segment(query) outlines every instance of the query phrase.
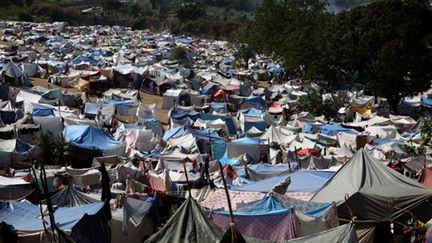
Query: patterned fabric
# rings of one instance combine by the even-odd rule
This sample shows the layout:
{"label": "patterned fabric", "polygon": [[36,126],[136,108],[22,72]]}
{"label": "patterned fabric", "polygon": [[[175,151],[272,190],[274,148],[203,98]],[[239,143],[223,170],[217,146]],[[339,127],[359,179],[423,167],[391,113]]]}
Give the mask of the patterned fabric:
{"label": "patterned fabric", "polygon": [[165,183],[164,179],[160,176],[152,175],[153,174],[148,174],[149,182],[150,187],[154,190],[164,192],[165,190]]}
{"label": "patterned fabric", "polygon": [[286,196],[297,199],[305,201],[309,201],[313,196],[316,193],[308,192],[289,192],[284,195]]}
{"label": "patterned fabric", "polygon": [[[253,192],[231,191],[230,189],[229,193],[233,211],[249,203],[257,201],[262,199],[266,194],[258,192]],[[217,209],[224,208],[228,210],[227,198],[223,189],[216,189],[209,194],[203,202],[201,202],[201,206],[210,209]]]}
{"label": "patterned fabric", "polygon": [[[257,215],[245,216],[235,216],[235,224],[239,232],[243,235],[260,239],[265,240],[278,241],[282,241],[291,239],[299,237],[298,230],[298,223],[294,214],[290,211],[289,213],[272,215],[256,216]],[[229,215],[224,215],[215,213],[212,216],[212,221],[225,230],[229,228],[230,220]]]}

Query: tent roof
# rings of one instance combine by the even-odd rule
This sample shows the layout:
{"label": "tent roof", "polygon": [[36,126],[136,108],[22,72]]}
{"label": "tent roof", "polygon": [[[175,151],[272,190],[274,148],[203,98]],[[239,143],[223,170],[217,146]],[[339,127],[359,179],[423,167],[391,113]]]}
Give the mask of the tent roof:
{"label": "tent roof", "polygon": [[361,149],[344,165],[312,199],[312,201],[319,202],[335,202],[339,205],[344,204],[346,194],[354,201],[349,204],[356,216],[377,220],[393,220],[408,210],[417,206],[432,196],[432,190],[417,182],[395,171],[376,160],[365,150]]}
{"label": "tent roof", "polygon": [[356,233],[354,227],[354,225],[350,223],[351,224],[345,224],[338,227],[334,228],[328,230],[302,237],[286,241],[286,243],[306,243],[325,242],[329,242],[352,243],[357,243],[358,241]]}
{"label": "tent roof", "polygon": [[97,201],[74,188],[72,185],[68,185],[54,194],[51,198],[53,204],[58,206],[59,207],[72,207],[81,205],[85,204],[89,204]]}
{"label": "tent roof", "polygon": [[4,71],[5,75],[6,75],[13,78],[19,78],[24,75],[24,72],[12,61],[10,61],[4,66],[1,72],[3,73]]}
{"label": "tent roof", "polygon": [[195,200],[189,197],[180,207],[161,229],[155,234],[145,241],[146,243],[155,242],[161,243],[165,242],[169,243],[174,242],[217,242],[222,238],[223,232],[215,224],[208,220]]}
{"label": "tent roof", "polygon": [[81,147],[85,148],[94,149],[94,148],[102,150],[110,148],[116,146],[120,145],[121,143],[113,138],[108,134],[100,128],[97,128],[93,126],[87,125],[72,125],[64,127],[64,134],[67,141],[72,142],[76,144]]}

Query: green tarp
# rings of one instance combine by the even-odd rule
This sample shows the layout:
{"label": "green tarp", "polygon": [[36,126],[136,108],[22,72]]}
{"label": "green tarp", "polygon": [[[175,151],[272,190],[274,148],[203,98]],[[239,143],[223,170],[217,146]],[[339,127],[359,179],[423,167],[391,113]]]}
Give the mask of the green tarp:
{"label": "green tarp", "polygon": [[315,202],[337,202],[339,217],[349,219],[351,218],[348,207],[351,209],[353,216],[360,220],[385,221],[392,221],[403,216],[410,217],[409,213],[413,213],[421,220],[427,220],[428,215],[423,213],[428,210],[432,210],[431,206],[427,203],[432,197],[432,189],[429,188],[399,173],[375,159],[365,150],[361,149],[333,176],[311,200]]}
{"label": "green tarp", "polygon": [[219,242],[222,237],[224,232],[213,223],[208,220],[195,200],[189,197],[180,207],[161,229],[155,234],[145,241],[147,243],[160,242],[172,243],[213,242]]}

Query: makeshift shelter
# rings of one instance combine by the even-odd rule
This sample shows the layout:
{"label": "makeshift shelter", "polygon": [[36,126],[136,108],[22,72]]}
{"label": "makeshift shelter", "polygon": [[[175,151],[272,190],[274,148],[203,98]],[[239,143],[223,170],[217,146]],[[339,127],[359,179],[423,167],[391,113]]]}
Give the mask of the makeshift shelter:
{"label": "makeshift shelter", "polygon": [[[54,214],[57,226],[60,230],[68,232],[73,241],[86,243],[97,242],[110,242],[110,231],[108,223],[103,214],[103,201],[91,204],[83,205],[75,207],[62,207],[57,209]],[[44,227],[42,221],[49,222],[48,218],[40,219],[40,207],[25,200],[20,202],[1,203],[0,212],[0,221],[8,224],[14,227],[18,234],[18,238],[23,241],[32,242],[50,242],[48,238],[44,234]],[[50,227],[47,222],[46,228]]]}
{"label": "makeshift shelter", "polygon": [[424,185],[407,177],[384,165],[375,159],[365,149],[360,149],[323,187],[311,200],[315,202],[327,202],[332,201],[337,203],[340,218],[350,219],[351,215],[345,203],[348,203],[353,216],[360,220],[372,220],[378,222],[387,221],[391,222],[402,217],[411,217],[409,211],[421,220],[425,220],[425,215],[422,213],[430,207],[428,202],[432,196],[432,189],[428,188]]}
{"label": "makeshift shelter", "polygon": [[3,167],[10,166],[12,162],[17,162],[30,158],[33,154],[34,150],[33,146],[19,139],[12,139],[8,140],[0,140],[0,167]]}
{"label": "makeshift shelter", "polygon": [[[271,196],[269,196],[248,207],[240,209],[234,212],[235,223],[238,230],[243,235],[263,240],[279,241],[283,241],[295,238],[299,236],[297,225],[298,222],[294,213],[294,209],[290,208],[284,208],[282,204],[278,203],[276,199]],[[230,219],[229,212],[225,211],[220,212],[216,211],[211,215],[212,221],[223,229],[228,229],[230,224]]]}
{"label": "makeshift shelter", "polygon": [[99,201],[79,191],[72,185],[67,185],[62,189],[58,191],[52,196],[51,197],[52,204],[57,206],[58,207],[73,207],[81,205],[89,204]]}
{"label": "makeshift shelter", "polygon": [[74,151],[74,159],[79,160],[89,155],[89,164],[93,159],[93,157],[97,157],[103,155],[123,155],[125,151],[125,144],[116,140],[110,135],[100,128],[88,125],[71,125],[65,127],[63,133],[67,141],[72,145],[69,149]]}
{"label": "makeshift shelter", "polygon": [[186,106],[190,104],[190,97],[187,91],[186,90],[178,89],[171,89],[166,91],[163,95],[163,100],[162,109],[169,109],[175,106],[175,105],[179,105]]}
{"label": "makeshift shelter", "polygon": [[243,154],[247,154],[256,162],[260,162],[261,158],[261,155],[265,154],[261,152],[261,143],[260,139],[250,138],[246,137],[244,138],[235,140],[227,144],[226,153],[226,157],[231,158],[235,158],[241,156],[243,156]]}
{"label": "makeshift shelter", "polygon": [[214,223],[209,221],[202,211],[200,207],[193,198],[189,197],[177,210],[174,214],[158,232],[145,241],[147,243],[156,242],[160,243],[164,242],[169,243],[194,242],[217,242],[223,237],[223,231],[217,227]]}
{"label": "makeshift shelter", "polygon": [[12,86],[31,86],[31,82],[27,75],[23,72],[19,66],[12,61],[9,61],[3,68],[0,72],[1,76],[1,78],[5,84]]}
{"label": "makeshift shelter", "polygon": [[313,234],[306,236],[286,241],[286,243],[310,243],[323,242],[352,243],[356,243],[360,241],[358,241],[354,225],[351,223],[345,224],[332,229]]}

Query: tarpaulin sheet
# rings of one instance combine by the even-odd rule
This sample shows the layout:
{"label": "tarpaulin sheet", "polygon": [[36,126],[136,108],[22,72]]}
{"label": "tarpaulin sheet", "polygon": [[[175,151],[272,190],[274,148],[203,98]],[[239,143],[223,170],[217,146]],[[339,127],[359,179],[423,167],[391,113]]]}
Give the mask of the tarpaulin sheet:
{"label": "tarpaulin sheet", "polygon": [[222,158],[226,150],[226,143],[222,141],[214,143],[213,142],[211,146],[212,158],[218,160]]}
{"label": "tarpaulin sheet", "polygon": [[287,192],[315,192],[319,191],[322,186],[333,176],[334,172],[312,171],[295,171],[295,172],[277,176],[267,179],[259,181],[255,183],[241,186],[231,186],[232,190],[256,192],[261,192],[265,193],[269,192],[275,186],[286,179],[287,177],[291,177],[291,183],[288,188]]}
{"label": "tarpaulin sheet", "polygon": [[408,210],[422,220],[428,219],[423,210],[430,207],[429,201],[432,197],[432,190],[424,185],[392,169],[373,158],[366,150],[360,149],[331,179],[313,198],[312,201],[317,202],[338,202],[340,217],[350,218],[345,205],[347,195],[349,196],[348,201],[352,213],[360,219],[365,219],[381,221],[392,221],[406,214]]}
{"label": "tarpaulin sheet", "polygon": [[432,106],[432,98],[425,97],[421,97],[421,101],[423,105],[430,106]]}
{"label": "tarpaulin sheet", "polygon": [[[40,207],[25,200],[20,202],[4,203],[0,204],[0,220],[13,226],[16,230],[23,231],[41,231],[44,229],[40,217],[39,219],[40,211]],[[98,202],[90,204],[75,207],[61,207],[56,210],[54,214],[56,223],[61,230],[70,230],[76,225],[85,214],[92,215],[97,214],[104,204],[103,202]],[[48,225],[49,220],[45,219]]]}
{"label": "tarpaulin sheet", "polygon": [[199,115],[202,120],[215,120],[220,119],[226,122],[227,127],[230,134],[235,134],[237,130],[236,128],[232,117],[229,117],[220,115],[216,115],[212,114],[203,113]]}
{"label": "tarpaulin sheet", "polygon": [[73,126],[68,126],[64,128],[64,133],[65,137],[68,141],[76,144],[81,147],[92,149],[96,148],[102,150],[108,149],[122,144],[118,141],[112,138],[109,134],[102,130],[102,129],[87,125],[71,125]]}
{"label": "tarpaulin sheet", "polygon": [[[281,241],[293,239],[299,236],[298,228],[297,227],[298,223],[294,214],[289,209],[287,213],[268,215],[234,216],[237,229],[242,235],[256,238],[264,240]],[[230,216],[222,214],[215,213],[211,215],[214,223],[215,223],[223,229],[226,230],[230,227]]]}
{"label": "tarpaulin sheet", "polygon": [[326,135],[332,136],[336,135],[340,132],[351,133],[353,133],[351,129],[348,129],[343,127],[339,124],[323,124],[325,125],[321,125],[319,129],[320,129],[320,133],[322,133]]}
{"label": "tarpaulin sheet", "polygon": [[264,112],[262,110],[258,109],[251,107],[253,108],[243,109],[245,110],[240,110],[241,113],[249,115],[262,115]]}
{"label": "tarpaulin sheet", "polygon": [[174,214],[158,232],[145,241],[146,243],[155,242],[161,243],[186,242],[218,242],[222,237],[223,231],[212,222],[208,220],[195,200],[189,197],[177,210]]}
{"label": "tarpaulin sheet", "polygon": [[249,130],[253,127],[254,127],[260,130],[261,131],[265,131],[267,129],[268,125],[266,121],[262,120],[263,121],[245,121],[244,124],[244,131],[248,131]]}
{"label": "tarpaulin sheet", "polygon": [[47,108],[37,108],[33,109],[32,115],[35,116],[54,116],[54,112],[53,109]]}

